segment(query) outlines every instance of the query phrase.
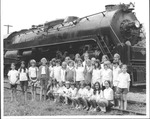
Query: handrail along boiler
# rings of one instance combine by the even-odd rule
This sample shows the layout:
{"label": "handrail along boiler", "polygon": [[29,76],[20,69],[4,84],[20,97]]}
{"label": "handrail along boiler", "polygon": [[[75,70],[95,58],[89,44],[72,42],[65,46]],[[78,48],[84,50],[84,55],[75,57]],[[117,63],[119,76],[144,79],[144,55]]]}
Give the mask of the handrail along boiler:
{"label": "handrail along boiler", "polygon": [[[131,2],[130,4],[108,5],[105,6],[106,10],[105,11],[94,14],[80,18],[72,16],[65,19],[59,19],[52,21],[44,23],[46,24],[35,26],[34,24],[31,29],[26,29],[16,32],[11,33],[9,36],[4,39],[5,46],[4,51],[5,57],[5,69],[7,70],[8,65],[13,61],[18,62],[21,60],[29,61],[32,57],[38,61],[43,57],[45,57],[49,59],[55,56],[56,51],[68,52],[73,54],[78,53],[84,53],[83,49],[89,50],[87,51],[92,54],[96,47],[103,54],[107,54],[112,61],[113,55],[116,52],[120,54],[122,62],[128,64],[128,70],[132,77],[132,85],[145,85],[146,81],[146,67],[145,69],[146,61],[146,52],[145,54],[146,49],[143,47],[136,46],[137,43],[142,40],[141,35],[140,37],[142,25],[140,23],[137,19],[134,12],[134,6]],[[128,41],[130,45],[126,45]],[[9,44],[6,43],[9,42]]]}

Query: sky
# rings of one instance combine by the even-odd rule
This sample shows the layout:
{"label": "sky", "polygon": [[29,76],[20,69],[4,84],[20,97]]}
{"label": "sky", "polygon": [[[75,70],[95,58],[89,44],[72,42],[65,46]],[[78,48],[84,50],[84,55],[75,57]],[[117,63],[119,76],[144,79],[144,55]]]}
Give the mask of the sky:
{"label": "sky", "polygon": [[99,12],[104,11],[105,9],[105,5],[112,4],[128,3],[132,2],[135,3],[135,10],[137,17],[141,23],[145,23],[143,24],[148,32],[149,20],[149,0],[2,0],[1,3],[2,7],[1,11],[2,17],[2,25],[1,29],[3,35],[7,33],[7,29],[4,25],[8,24],[14,26],[10,28],[10,32],[22,30],[20,29],[29,29],[32,25],[36,25],[44,23],[47,21],[49,21],[61,18],[65,18],[68,16],[76,16],[81,17]]}

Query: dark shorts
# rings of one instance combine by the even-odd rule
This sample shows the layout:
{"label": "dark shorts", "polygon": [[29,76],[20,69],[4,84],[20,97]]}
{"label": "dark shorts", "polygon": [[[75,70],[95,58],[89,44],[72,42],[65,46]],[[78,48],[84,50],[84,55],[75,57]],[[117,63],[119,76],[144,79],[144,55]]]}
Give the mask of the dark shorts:
{"label": "dark shorts", "polygon": [[22,91],[27,91],[28,85],[28,81],[20,81],[20,84]]}
{"label": "dark shorts", "polygon": [[77,88],[81,87],[80,86],[80,81],[76,81],[75,83]]}
{"label": "dark shorts", "polygon": [[116,93],[119,94],[123,93],[121,94],[127,94],[128,93],[128,89],[126,88],[117,88],[117,89]]}
{"label": "dark shorts", "polygon": [[112,88],[115,93],[117,90],[117,86],[113,86],[113,88]]}
{"label": "dark shorts", "polygon": [[112,107],[114,104],[110,101],[108,101],[108,106],[106,107]]}
{"label": "dark shorts", "polygon": [[12,89],[16,89],[17,88],[17,84],[10,84],[10,88]]}
{"label": "dark shorts", "polygon": [[41,75],[40,82],[41,87],[44,87],[42,88],[47,89],[48,81],[47,77],[45,75]]}

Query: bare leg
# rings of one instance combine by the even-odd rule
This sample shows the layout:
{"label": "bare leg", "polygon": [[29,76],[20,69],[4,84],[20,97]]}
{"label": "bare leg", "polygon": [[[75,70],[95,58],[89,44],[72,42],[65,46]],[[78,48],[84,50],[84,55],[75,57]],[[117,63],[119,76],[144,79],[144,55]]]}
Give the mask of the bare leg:
{"label": "bare leg", "polygon": [[83,103],[84,107],[86,107],[87,109],[88,105],[87,100],[84,98],[83,99],[84,105]]}
{"label": "bare leg", "polygon": [[34,100],[36,100],[36,87],[34,87]]}
{"label": "bare leg", "polygon": [[41,85],[40,94],[40,101],[42,101],[42,97],[43,91],[43,87]]}
{"label": "bare leg", "polygon": [[17,100],[17,93],[15,88],[14,90],[14,98],[16,102]]}
{"label": "bare leg", "polygon": [[27,100],[27,91],[25,91],[25,96],[24,94],[25,98],[25,103]]}
{"label": "bare leg", "polygon": [[127,108],[127,95],[125,94],[123,94],[123,99],[124,97],[123,101],[124,99],[124,105],[123,103],[124,107],[124,110],[128,109]]}
{"label": "bare leg", "polygon": [[11,101],[13,101],[13,89],[11,89]]}
{"label": "bare leg", "polygon": [[44,91],[44,101],[46,101],[46,94],[47,90],[46,89],[42,90]]}
{"label": "bare leg", "polygon": [[31,92],[32,102],[34,99],[33,95],[34,97],[34,89],[32,88],[34,88],[32,84],[31,88]]}

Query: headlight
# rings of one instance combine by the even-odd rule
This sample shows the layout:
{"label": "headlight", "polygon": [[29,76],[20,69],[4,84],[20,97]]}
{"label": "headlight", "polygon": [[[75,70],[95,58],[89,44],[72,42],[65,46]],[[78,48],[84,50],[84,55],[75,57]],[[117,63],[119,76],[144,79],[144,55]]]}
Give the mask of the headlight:
{"label": "headlight", "polygon": [[135,20],[134,22],[137,29],[138,27],[139,29],[140,25],[139,21]]}

